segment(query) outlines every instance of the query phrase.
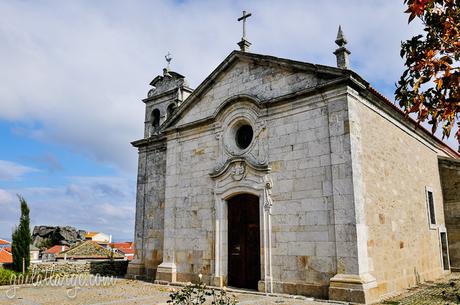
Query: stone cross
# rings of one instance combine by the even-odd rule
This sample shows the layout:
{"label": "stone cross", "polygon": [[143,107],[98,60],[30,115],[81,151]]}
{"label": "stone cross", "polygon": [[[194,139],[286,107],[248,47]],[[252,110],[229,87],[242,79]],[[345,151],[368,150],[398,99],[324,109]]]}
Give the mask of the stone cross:
{"label": "stone cross", "polygon": [[253,15],[250,13],[246,14],[246,11],[243,11],[243,16],[237,19],[239,21],[243,21],[243,34],[241,40],[238,44],[240,47],[241,51],[246,52],[251,44],[250,42],[246,40],[246,19]]}
{"label": "stone cross", "polygon": [[246,39],[246,19],[251,16],[253,15],[250,13],[246,14],[246,11],[243,11],[243,16],[239,18],[238,17],[238,21],[243,21],[243,34],[242,39]]}

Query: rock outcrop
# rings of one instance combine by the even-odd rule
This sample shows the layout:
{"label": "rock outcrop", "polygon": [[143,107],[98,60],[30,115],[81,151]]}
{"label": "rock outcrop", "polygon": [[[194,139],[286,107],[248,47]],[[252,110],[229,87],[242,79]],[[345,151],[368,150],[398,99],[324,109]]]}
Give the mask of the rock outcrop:
{"label": "rock outcrop", "polygon": [[35,226],[33,230],[32,237],[32,242],[34,246],[41,247],[48,247],[56,245],[62,245],[71,246],[85,239],[84,237],[85,231],[81,230],[77,230],[76,228],[68,226],[63,227],[61,226]]}

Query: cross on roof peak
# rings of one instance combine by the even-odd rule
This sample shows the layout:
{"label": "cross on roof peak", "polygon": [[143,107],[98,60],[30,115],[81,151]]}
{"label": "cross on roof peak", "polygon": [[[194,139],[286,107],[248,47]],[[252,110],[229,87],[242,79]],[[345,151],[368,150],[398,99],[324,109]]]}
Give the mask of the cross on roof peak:
{"label": "cross on roof peak", "polygon": [[238,44],[240,47],[241,51],[246,52],[251,44],[246,38],[246,19],[253,15],[251,14],[253,13],[248,13],[245,11],[243,11],[243,16],[240,17],[236,20],[241,21],[243,21],[243,34],[241,40]]}

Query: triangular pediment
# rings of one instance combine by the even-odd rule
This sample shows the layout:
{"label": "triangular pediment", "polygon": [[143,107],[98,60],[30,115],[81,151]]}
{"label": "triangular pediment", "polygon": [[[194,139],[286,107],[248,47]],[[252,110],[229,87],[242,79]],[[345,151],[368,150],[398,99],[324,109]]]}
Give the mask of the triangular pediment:
{"label": "triangular pediment", "polygon": [[337,79],[349,77],[349,71],[336,68],[318,65],[251,53],[234,51],[213,71],[183,103],[176,113],[164,123],[164,128],[186,125],[215,116],[217,111],[222,108],[223,103],[236,96],[249,96],[261,103],[267,102],[300,92]]}

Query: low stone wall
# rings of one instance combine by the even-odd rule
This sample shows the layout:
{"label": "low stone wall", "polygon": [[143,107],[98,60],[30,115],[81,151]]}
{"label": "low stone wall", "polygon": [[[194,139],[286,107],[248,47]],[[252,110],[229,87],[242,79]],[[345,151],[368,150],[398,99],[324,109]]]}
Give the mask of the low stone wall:
{"label": "low stone wall", "polygon": [[49,272],[65,274],[98,274],[104,276],[118,276],[122,277],[126,274],[128,263],[128,261],[115,260],[115,261],[106,260],[104,261],[69,261],[47,262],[32,263],[31,266],[37,272],[42,273]]}

